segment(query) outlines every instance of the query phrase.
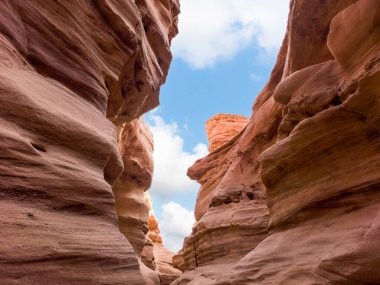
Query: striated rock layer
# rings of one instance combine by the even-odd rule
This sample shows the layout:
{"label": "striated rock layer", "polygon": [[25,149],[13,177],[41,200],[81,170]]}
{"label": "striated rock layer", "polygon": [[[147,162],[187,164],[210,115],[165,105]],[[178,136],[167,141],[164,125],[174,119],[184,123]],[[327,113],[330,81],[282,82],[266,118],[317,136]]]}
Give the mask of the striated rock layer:
{"label": "striated rock layer", "polygon": [[[304,284],[323,285],[380,284],[380,188],[380,2],[376,0],[362,0],[316,1],[292,0],[291,4],[287,32],[275,66],[268,83],[256,99],[252,116],[246,128],[236,137],[193,165],[189,170],[189,176],[203,184],[197,199],[196,212],[197,222],[190,237],[185,240],[182,253],[173,259],[175,265],[187,271],[172,284],[237,284]],[[235,221],[249,217],[250,228],[244,237]],[[259,198],[248,199],[236,198],[251,191],[260,193]],[[261,213],[252,213],[261,209],[268,212],[269,222],[267,227],[263,221]],[[247,208],[246,203],[259,203],[263,198],[267,202]],[[229,252],[241,252],[231,256]],[[220,235],[221,230],[229,234]]]}
{"label": "striated rock layer", "polygon": [[[257,176],[255,176],[240,164],[236,165],[236,161],[241,157],[242,153],[238,143],[245,130],[245,122],[243,116],[219,114],[208,120],[206,126],[209,141],[211,146],[216,136],[219,144],[224,143],[218,147],[205,158],[198,161],[187,171],[191,179],[196,179],[202,186],[198,193],[195,211],[195,216],[197,221],[193,227],[192,235],[185,239],[183,249],[173,257],[173,265],[186,273],[175,284],[185,284],[195,278],[194,284],[208,284],[208,275],[217,276],[221,274],[254,248],[267,236],[267,228],[269,220],[269,214],[266,204],[265,189]],[[230,172],[230,176],[226,180],[224,174],[233,166],[238,167]],[[217,136],[214,131],[220,131]]]}
{"label": "striated rock layer", "polygon": [[[0,17],[0,162],[0,279],[3,284],[145,284],[147,274],[141,275],[139,268],[139,258],[148,228],[148,209],[143,199],[143,194],[150,184],[153,165],[151,159],[152,142],[139,116],[158,105],[159,86],[164,82],[171,59],[169,44],[177,30],[176,25],[179,8],[177,0],[147,0],[125,1],[109,0],[83,1],[24,1],[6,0],[1,2]],[[114,191],[119,228],[117,222],[112,186]]]}

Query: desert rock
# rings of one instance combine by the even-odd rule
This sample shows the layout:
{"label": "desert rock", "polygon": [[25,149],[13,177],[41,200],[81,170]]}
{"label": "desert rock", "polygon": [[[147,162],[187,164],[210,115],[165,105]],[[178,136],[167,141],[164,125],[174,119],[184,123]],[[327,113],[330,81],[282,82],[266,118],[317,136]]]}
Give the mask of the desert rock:
{"label": "desert rock", "polygon": [[142,260],[147,267],[157,272],[159,279],[161,285],[170,285],[172,281],[178,278],[182,272],[172,266],[172,260],[174,253],[165,248],[162,237],[161,238],[158,221],[155,218],[152,201],[150,196],[146,191],[145,196],[145,202],[149,209],[149,230],[146,236],[145,245],[143,249],[142,256]]}
{"label": "desert rock", "polygon": [[[378,188],[380,177],[379,158],[380,108],[380,2],[375,0],[310,1],[294,0],[291,4],[287,32],[269,81],[257,98],[253,110],[253,114],[245,130],[239,135],[194,165],[189,170],[189,176],[202,184],[197,201],[197,220],[192,235],[187,238],[182,253],[173,259],[174,264],[187,271],[172,284],[238,284],[316,284],[321,285],[380,284],[379,228],[380,198]],[[247,246],[241,242],[242,233],[235,230],[234,223],[239,218],[245,217],[246,199],[239,200],[235,194],[228,204],[215,202],[215,196],[229,197],[228,192],[244,192],[253,187],[260,190],[266,202],[259,205],[268,211],[269,224],[265,226],[261,220],[254,221],[255,215],[249,214],[251,227],[262,225],[268,230],[243,256],[229,259],[220,256],[220,250],[205,251],[204,247],[213,243],[222,223],[217,223],[213,229],[208,222],[217,221],[224,217],[229,243],[220,248],[233,252]],[[222,208],[232,204],[236,209],[227,214]],[[227,237],[219,236],[219,244],[227,243]]]}
{"label": "desert rock", "polygon": [[[141,158],[127,157],[128,150],[123,151],[123,144],[149,148],[150,141],[143,135],[143,124],[138,116],[158,105],[159,87],[164,83],[171,58],[169,46],[171,39],[177,32],[176,23],[179,6],[177,1],[116,1],[110,0],[88,1],[2,1],[0,12],[0,123],[0,209],[2,218],[0,225],[0,275],[2,284],[145,284],[139,269],[138,254],[143,245],[147,228],[131,233],[125,226],[148,218],[147,209],[140,195],[149,184],[150,162]],[[143,186],[120,190],[119,176],[133,175],[133,162],[141,163]],[[134,144],[124,135],[136,132],[142,142],[147,141],[144,145]],[[123,207],[130,204],[139,205],[135,212],[126,213]],[[118,227],[112,185],[114,190],[121,234]]]}
{"label": "desert rock", "polygon": [[211,152],[229,141],[243,129],[248,123],[249,119],[243,116],[236,115],[230,114],[218,114],[207,120],[206,125],[206,131],[209,142],[209,151]]}

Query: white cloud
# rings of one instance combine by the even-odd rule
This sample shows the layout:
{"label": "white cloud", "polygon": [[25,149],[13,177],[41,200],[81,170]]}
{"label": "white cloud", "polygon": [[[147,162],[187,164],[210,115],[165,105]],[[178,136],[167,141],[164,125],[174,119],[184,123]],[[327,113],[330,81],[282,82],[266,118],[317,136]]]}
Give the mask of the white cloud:
{"label": "white cloud", "polygon": [[255,73],[252,73],[248,76],[254,81],[258,81],[262,80],[262,77],[259,75]]}
{"label": "white cloud", "polygon": [[190,211],[178,204],[174,202],[170,202],[162,205],[162,218],[159,223],[160,230],[162,235],[165,246],[174,252],[176,252],[182,248],[184,238],[191,233],[192,227],[195,222],[193,211]]}
{"label": "white cloud", "polygon": [[153,155],[154,159],[154,167],[153,182],[149,193],[151,193],[167,199],[172,194],[182,193],[190,191],[197,192],[200,186],[196,182],[189,179],[186,174],[189,167],[198,159],[204,157],[209,153],[206,145],[202,143],[197,144],[190,153],[184,150],[184,140],[179,134],[180,131],[176,123],[167,123],[158,115],[151,114],[147,117],[151,133],[152,131],[154,142],[154,151]]}
{"label": "white cloud", "polygon": [[179,17],[179,35],[173,40],[173,48],[174,56],[183,60],[194,68],[199,69],[212,66],[219,60],[228,59],[232,57],[241,50],[254,41],[256,41],[258,46],[268,51],[276,51],[281,44],[284,36],[289,6],[289,0],[181,0],[181,13]]}

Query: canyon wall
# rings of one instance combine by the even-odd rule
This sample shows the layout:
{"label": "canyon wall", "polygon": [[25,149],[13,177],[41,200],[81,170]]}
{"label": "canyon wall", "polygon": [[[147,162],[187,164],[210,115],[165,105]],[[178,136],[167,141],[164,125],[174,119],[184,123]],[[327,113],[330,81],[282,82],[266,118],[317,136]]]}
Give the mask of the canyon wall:
{"label": "canyon wall", "polygon": [[195,214],[197,221],[190,236],[186,238],[183,249],[173,259],[173,263],[186,272],[172,284],[178,285],[191,284],[213,285],[278,284],[348,285],[380,284],[380,163],[380,2],[376,0],[361,0],[317,1],[291,0],[287,32],[269,81],[257,98],[248,124],[241,132],[189,168],[188,175],[202,185],[197,200]]}
{"label": "canyon wall", "polygon": [[0,122],[0,211],[2,218],[0,224],[0,281],[5,284],[159,284],[158,274],[144,266],[140,258],[145,242],[149,218],[147,205],[144,199],[144,191],[149,188],[153,169],[152,156],[152,138],[140,116],[159,104],[159,88],[165,81],[171,59],[170,44],[172,38],[177,32],[177,17],[179,5],[177,0],[148,0],[44,1],[32,0],[28,1],[6,0],[1,2],[0,17]]}

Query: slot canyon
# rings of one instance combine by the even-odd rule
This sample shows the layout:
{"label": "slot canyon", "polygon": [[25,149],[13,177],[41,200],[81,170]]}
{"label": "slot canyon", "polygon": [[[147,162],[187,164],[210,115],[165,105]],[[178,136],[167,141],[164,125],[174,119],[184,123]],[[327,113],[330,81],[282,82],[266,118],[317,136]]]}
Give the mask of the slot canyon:
{"label": "slot canyon", "polygon": [[149,194],[154,172],[154,138],[143,115],[160,105],[160,87],[165,84],[172,59],[171,42],[180,31],[178,24],[181,7],[180,0],[0,0],[0,285],[74,284],[190,285],[380,285],[380,0],[290,0],[286,32],[271,74],[261,92],[252,96],[252,113],[249,118],[236,114],[214,113],[205,124],[210,153],[190,166],[186,174],[200,185],[194,210],[195,224],[178,252],[174,253],[166,248],[154,212],[156,207]]}

